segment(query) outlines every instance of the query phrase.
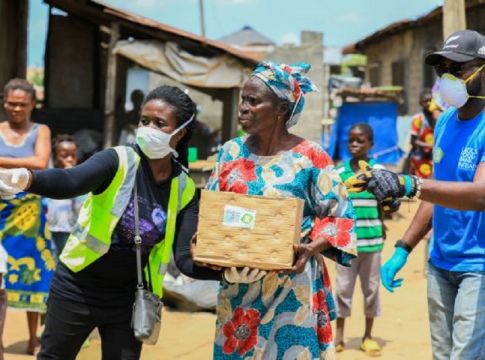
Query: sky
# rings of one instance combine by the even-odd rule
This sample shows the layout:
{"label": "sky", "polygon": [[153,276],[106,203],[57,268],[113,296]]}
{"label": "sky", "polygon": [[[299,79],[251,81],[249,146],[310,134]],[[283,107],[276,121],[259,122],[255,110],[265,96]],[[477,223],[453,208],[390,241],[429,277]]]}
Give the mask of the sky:
{"label": "sky", "polygon": [[[324,46],[341,47],[356,41],[395,21],[406,19],[414,19],[443,4],[441,0],[292,0],[203,0],[204,8],[206,36],[213,39],[218,39],[247,25],[262,33],[277,43],[299,43],[300,31],[305,30],[324,32]],[[197,34],[201,33],[199,9],[199,0],[103,0],[106,3],[181,29]],[[40,0],[30,0],[28,60],[29,65],[43,66],[48,7]]]}

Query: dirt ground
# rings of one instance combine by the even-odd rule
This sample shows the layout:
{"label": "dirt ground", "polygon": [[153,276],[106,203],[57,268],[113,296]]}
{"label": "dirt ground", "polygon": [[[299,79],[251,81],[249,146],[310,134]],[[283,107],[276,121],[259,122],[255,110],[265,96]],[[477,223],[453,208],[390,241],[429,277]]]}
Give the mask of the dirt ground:
{"label": "dirt ground", "polygon": [[[413,253],[402,273],[405,280],[402,288],[392,295],[381,287],[382,316],[375,321],[374,336],[383,348],[382,359],[431,359],[431,351],[426,299],[426,281],[424,275],[424,244],[421,244]],[[142,360],[168,359],[187,360],[211,359],[215,317],[212,313],[185,313],[166,310],[164,314],[160,340],[156,346],[144,346],[142,354]],[[5,360],[25,360],[34,358],[23,354],[27,344],[27,326],[24,312],[8,311],[4,337]],[[353,307],[353,314],[346,324],[346,350],[336,356],[338,360],[353,360],[365,359],[369,358],[358,349],[364,329],[363,305],[359,285],[357,284]],[[383,259],[388,259],[393,250],[392,244],[401,236],[409,223],[417,207],[417,203],[403,203],[397,218],[386,223],[389,228],[388,243],[383,254]],[[82,350],[78,357],[79,360],[87,360],[100,359],[100,344],[98,340],[93,340],[88,348]],[[334,266],[328,262],[329,267],[334,275]]]}

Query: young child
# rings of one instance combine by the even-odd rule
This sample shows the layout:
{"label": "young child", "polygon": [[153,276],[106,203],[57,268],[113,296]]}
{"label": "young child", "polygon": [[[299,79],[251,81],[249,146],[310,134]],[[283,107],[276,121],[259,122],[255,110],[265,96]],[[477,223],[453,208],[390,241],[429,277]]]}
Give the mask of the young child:
{"label": "young child", "polygon": [[[361,348],[368,356],[381,356],[381,349],[378,343],[372,339],[372,330],[374,318],[380,315],[379,286],[380,280],[381,251],[384,245],[385,235],[381,209],[386,207],[386,212],[396,211],[399,206],[399,201],[390,201],[385,204],[379,202],[370,192],[349,193],[356,215],[356,221],[358,257],[353,260],[350,268],[337,265],[336,278],[337,322],[337,328],[335,342],[336,352],[344,351],[344,330],[345,318],[351,316],[352,297],[357,276],[359,276],[364,297],[366,322]],[[341,164],[337,169],[343,181],[352,176],[360,170],[359,165],[360,160],[366,161],[370,167],[377,168],[382,166],[376,164],[374,160],[369,159],[368,153],[373,145],[373,130],[367,123],[358,123],[349,129],[348,148],[353,158]]]}
{"label": "young child", "polygon": [[7,295],[5,290],[4,279],[4,275],[7,271],[7,261],[8,256],[0,241],[0,360],[4,360],[3,334],[4,327],[6,315],[7,303]]}
{"label": "young child", "polygon": [[438,118],[441,113],[441,109],[434,98],[432,97],[431,90],[424,89],[420,96],[420,104],[423,110],[412,117],[411,124],[411,148],[409,156],[409,172],[421,178],[430,178],[432,175],[432,155],[434,140],[433,132]]}
{"label": "young child", "polygon": [[[73,199],[46,199],[48,208],[47,215],[47,220],[52,237],[54,252],[57,258],[61,254],[66,242],[76,223],[79,211],[86,196],[81,196]],[[66,134],[56,135],[53,144],[54,166],[63,169],[71,168],[77,164],[77,146],[74,137]]]}

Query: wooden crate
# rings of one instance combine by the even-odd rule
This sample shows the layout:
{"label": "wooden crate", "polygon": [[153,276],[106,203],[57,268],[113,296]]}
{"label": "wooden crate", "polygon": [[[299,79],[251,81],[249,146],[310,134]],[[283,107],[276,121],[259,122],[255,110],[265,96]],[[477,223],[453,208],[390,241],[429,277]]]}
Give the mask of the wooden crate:
{"label": "wooden crate", "polygon": [[300,242],[301,226],[304,200],[293,198],[268,197],[243,195],[229,192],[215,192],[202,190],[201,196],[197,240],[194,257],[195,261],[227,267],[235,266],[239,267],[246,266],[267,270],[291,269],[294,259],[293,244]]}

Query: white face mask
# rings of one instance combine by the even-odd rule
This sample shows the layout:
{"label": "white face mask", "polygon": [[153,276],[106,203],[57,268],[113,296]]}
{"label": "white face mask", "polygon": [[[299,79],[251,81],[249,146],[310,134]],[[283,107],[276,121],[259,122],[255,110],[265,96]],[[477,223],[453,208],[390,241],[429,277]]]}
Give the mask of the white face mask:
{"label": "white face mask", "polygon": [[175,157],[178,157],[176,150],[170,147],[170,142],[171,138],[190,123],[195,118],[195,113],[191,118],[179,127],[169,134],[157,129],[147,126],[139,127],[136,132],[136,142],[144,154],[150,159],[161,159],[173,152]]}
{"label": "white face mask", "polygon": [[457,108],[461,108],[464,104],[465,105],[469,98],[476,98],[485,99],[485,96],[473,96],[469,95],[467,89],[466,85],[469,81],[473,79],[475,75],[479,73],[485,66],[485,65],[481,66],[481,67],[465,80],[460,79],[453,75],[448,73],[443,74],[440,79],[440,85],[439,83],[440,93],[441,99],[447,104]]}

